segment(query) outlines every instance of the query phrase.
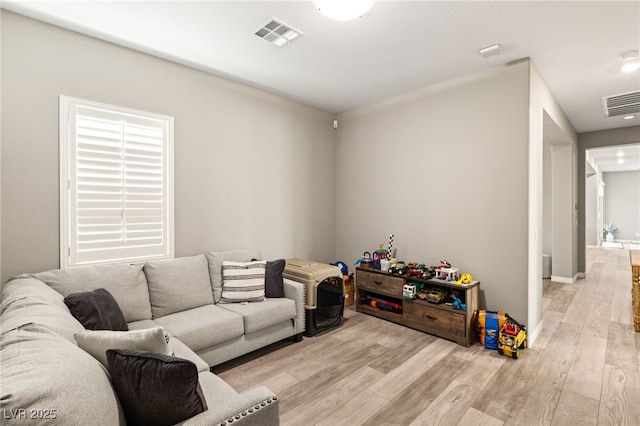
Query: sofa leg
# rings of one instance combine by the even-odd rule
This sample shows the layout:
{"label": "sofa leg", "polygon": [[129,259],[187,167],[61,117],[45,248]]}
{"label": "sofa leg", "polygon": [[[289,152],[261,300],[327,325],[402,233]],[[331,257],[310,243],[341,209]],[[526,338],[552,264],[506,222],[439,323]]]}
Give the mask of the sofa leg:
{"label": "sofa leg", "polygon": [[297,342],[301,342],[303,339],[303,332],[302,332],[293,336],[294,341]]}

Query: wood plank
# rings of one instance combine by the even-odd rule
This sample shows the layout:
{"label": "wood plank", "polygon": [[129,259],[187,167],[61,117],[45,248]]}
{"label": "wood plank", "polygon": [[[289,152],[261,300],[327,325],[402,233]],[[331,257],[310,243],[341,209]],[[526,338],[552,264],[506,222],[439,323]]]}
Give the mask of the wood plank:
{"label": "wood plank", "polygon": [[605,358],[607,349],[607,340],[597,337],[592,336],[587,328],[587,333],[583,332],[578,343],[574,359],[568,372],[566,381],[564,385],[564,390],[572,391],[594,400],[599,400],[602,387],[602,380],[605,362]]}
{"label": "wood plank", "polygon": [[453,380],[447,388],[415,419],[409,425],[416,426],[456,424],[460,421],[465,412],[470,408],[472,402],[480,392],[478,389],[472,386]]}
{"label": "wood plank", "polygon": [[282,417],[289,411],[312,400],[308,394],[310,390],[315,395],[323,391],[333,385],[338,380],[352,371],[362,367],[368,363],[371,359],[381,355],[389,349],[385,347],[374,343],[363,346],[362,342],[354,342],[349,346],[343,344],[344,353],[334,358],[328,367],[300,381],[279,394],[281,398],[280,407],[280,413]]}
{"label": "wood plank", "polygon": [[[544,352],[544,349],[534,346],[523,351],[518,360],[510,360],[505,357],[506,361],[502,365],[495,373],[492,379],[484,388],[489,390],[481,393],[473,402],[472,407],[502,421],[506,420],[517,404],[519,395],[526,389],[532,376],[539,372],[539,366],[540,358]],[[498,392],[490,391],[493,389],[500,389],[505,391]]]}
{"label": "wood plank", "polygon": [[573,392],[567,389],[564,389],[558,402],[558,406],[554,414],[553,419],[551,424],[555,426],[576,425],[586,426],[597,425],[599,405],[599,401],[587,397],[578,393]]}
{"label": "wood plank", "polygon": [[296,407],[282,415],[280,419],[282,425],[293,425],[314,424],[320,421],[335,410],[343,405],[356,394],[381,378],[384,374],[367,366],[364,366],[342,377],[333,384],[322,391],[317,393],[317,397],[307,402]]}
{"label": "wood plank", "polygon": [[[461,368],[459,373],[455,377],[458,382],[473,386],[479,390],[483,390],[492,379],[504,363],[508,361],[513,362],[514,360],[498,354],[497,351],[489,350],[486,349],[477,353],[476,357],[472,360],[474,368]],[[464,365],[462,362],[460,365]]]}
{"label": "wood plank", "polygon": [[640,403],[638,403],[640,392],[640,375],[637,370],[631,371],[623,367],[612,366],[607,364],[604,369],[603,388],[602,396],[600,400],[598,424],[605,425],[613,424],[618,425],[627,425],[634,426],[640,424]]}
{"label": "wood plank", "polygon": [[[442,358],[430,368],[423,370],[423,373],[393,398],[389,402],[384,408],[365,422],[366,426],[374,426],[388,424],[406,425],[416,418],[423,411],[450,385],[452,379],[459,369],[460,364],[457,360],[450,356]],[[450,372],[450,374],[442,374],[442,372]]]}
{"label": "wood plank", "polygon": [[438,339],[392,370],[383,378],[375,384],[370,387],[369,389],[386,399],[391,400],[399,393],[414,382],[417,378],[421,376],[423,371],[430,368],[454,349],[456,344],[442,339]]}
{"label": "wood plank", "polygon": [[610,365],[625,368],[632,370],[638,371],[638,360],[637,351],[635,345],[635,338],[633,334],[633,326],[630,324],[624,324],[616,322],[610,322],[608,337],[606,357],[605,362]]}
{"label": "wood plank", "polygon": [[457,426],[500,426],[504,424],[504,422],[488,415],[471,407],[470,407],[464,415],[457,424]]}
{"label": "wood plank", "polygon": [[365,389],[347,402],[324,418],[324,419],[316,424],[316,426],[350,426],[363,424],[371,417],[381,410],[383,410],[387,400],[372,392],[367,389]]}

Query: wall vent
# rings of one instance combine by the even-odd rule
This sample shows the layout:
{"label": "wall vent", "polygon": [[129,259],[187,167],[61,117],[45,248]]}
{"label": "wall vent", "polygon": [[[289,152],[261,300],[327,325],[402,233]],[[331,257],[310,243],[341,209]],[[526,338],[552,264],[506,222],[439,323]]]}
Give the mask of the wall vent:
{"label": "wall vent", "polygon": [[255,35],[265,40],[274,44],[279,47],[285,46],[303,34],[302,32],[295,29],[291,26],[282,22],[274,18],[272,18],[264,23],[255,33]]}
{"label": "wall vent", "polygon": [[640,91],[630,92],[622,94],[605,97],[602,98],[603,109],[606,117],[611,117],[634,114],[640,113]]}

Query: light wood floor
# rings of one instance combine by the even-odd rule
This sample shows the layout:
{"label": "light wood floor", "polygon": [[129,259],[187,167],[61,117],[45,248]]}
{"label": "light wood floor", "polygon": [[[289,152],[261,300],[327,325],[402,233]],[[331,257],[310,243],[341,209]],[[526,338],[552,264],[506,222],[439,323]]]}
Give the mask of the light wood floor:
{"label": "light wood floor", "polygon": [[263,384],[279,395],[282,425],[579,425],[640,425],[640,333],[633,332],[631,300],[631,276],[628,250],[589,248],[587,255],[587,278],[571,285],[545,281],[544,286],[544,329],[533,346],[523,351],[519,360],[513,360],[477,345],[467,348],[445,340],[348,309],[342,326],[330,332],[295,343],[287,342],[214,368],[217,373],[239,392]]}

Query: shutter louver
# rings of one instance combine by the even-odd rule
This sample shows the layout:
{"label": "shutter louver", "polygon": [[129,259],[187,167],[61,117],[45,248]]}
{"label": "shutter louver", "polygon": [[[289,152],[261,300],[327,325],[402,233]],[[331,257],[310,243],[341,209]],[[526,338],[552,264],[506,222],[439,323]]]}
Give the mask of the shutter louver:
{"label": "shutter louver", "polygon": [[70,264],[78,264],[166,257],[170,254],[167,242],[168,233],[167,172],[167,120],[77,105],[70,114],[70,130],[73,147],[70,158],[70,192],[69,197],[70,219]]}

